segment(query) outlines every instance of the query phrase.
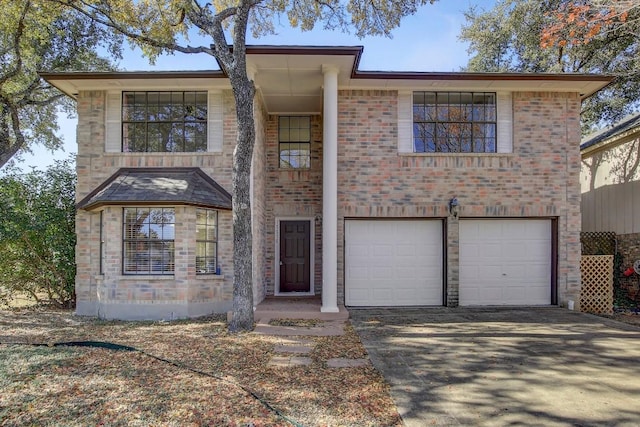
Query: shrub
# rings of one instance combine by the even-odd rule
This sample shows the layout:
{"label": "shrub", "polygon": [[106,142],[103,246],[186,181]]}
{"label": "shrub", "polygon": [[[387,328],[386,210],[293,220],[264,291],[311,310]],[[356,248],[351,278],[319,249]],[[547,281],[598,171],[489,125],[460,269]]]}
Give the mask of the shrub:
{"label": "shrub", "polygon": [[15,169],[9,169],[0,180],[0,266],[0,299],[6,303],[19,294],[27,294],[40,303],[50,303],[59,307],[71,307],[75,301],[75,262],[74,255],[76,238],[75,233],[75,188],[76,178],[72,160],[58,161],[45,171],[35,170],[25,174]]}

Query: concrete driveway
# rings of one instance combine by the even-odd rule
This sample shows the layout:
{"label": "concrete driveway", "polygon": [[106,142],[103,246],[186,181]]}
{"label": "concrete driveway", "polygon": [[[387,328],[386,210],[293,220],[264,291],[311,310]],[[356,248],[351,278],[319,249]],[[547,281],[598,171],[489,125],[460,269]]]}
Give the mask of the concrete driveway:
{"label": "concrete driveway", "polygon": [[640,328],[593,316],[557,308],[424,308],[420,309],[350,309],[351,319],[367,349],[374,365],[386,378],[391,385],[392,395],[407,426],[521,426],[640,426]]}

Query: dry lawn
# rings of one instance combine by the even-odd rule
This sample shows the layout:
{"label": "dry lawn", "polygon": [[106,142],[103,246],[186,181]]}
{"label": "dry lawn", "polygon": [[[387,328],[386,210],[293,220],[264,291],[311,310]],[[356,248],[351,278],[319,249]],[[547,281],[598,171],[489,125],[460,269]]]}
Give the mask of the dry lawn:
{"label": "dry lawn", "polygon": [[637,326],[640,326],[640,314],[636,311],[620,311],[622,312],[617,312],[611,315],[604,315],[603,317],[611,318],[617,321]]}
{"label": "dry lawn", "polygon": [[[366,358],[366,351],[351,326],[347,325],[345,335],[334,337],[304,337],[315,341],[311,365],[299,367],[273,367],[268,364],[279,338],[252,333],[236,335],[227,335],[225,322],[216,317],[187,321],[165,322],[112,322],[76,317],[67,311],[19,310],[0,312],[0,426],[42,425],[53,426],[279,426],[399,426],[401,422],[383,378],[369,365],[358,368],[328,368],[326,362],[330,357]],[[115,350],[104,348],[53,345],[72,341],[90,341],[107,342],[134,347],[140,351]]]}

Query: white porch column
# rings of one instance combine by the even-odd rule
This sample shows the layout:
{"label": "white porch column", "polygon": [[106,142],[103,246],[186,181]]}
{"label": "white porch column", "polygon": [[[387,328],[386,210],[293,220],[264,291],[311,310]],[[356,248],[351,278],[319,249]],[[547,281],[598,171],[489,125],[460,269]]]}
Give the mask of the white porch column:
{"label": "white porch column", "polygon": [[323,279],[321,312],[339,312],[337,304],[337,165],[338,161],[337,152],[337,137],[338,115],[337,99],[338,81],[338,68],[330,65],[323,65],[322,69],[324,77],[323,139],[323,206],[322,229],[322,275]]}

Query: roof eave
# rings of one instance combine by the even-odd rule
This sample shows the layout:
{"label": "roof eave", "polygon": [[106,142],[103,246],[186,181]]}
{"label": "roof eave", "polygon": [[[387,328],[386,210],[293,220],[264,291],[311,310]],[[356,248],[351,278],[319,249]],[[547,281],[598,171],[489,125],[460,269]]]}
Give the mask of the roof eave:
{"label": "roof eave", "polygon": [[206,79],[227,79],[226,75],[221,70],[199,70],[197,71],[120,71],[98,72],[39,72],[40,77],[48,83],[70,97],[76,99],[78,83],[106,80],[110,80],[115,81],[119,80],[131,82],[139,81],[144,82],[151,80],[194,80],[194,81]]}
{"label": "roof eave", "polygon": [[354,81],[363,80],[417,81],[457,82],[455,83],[486,81],[493,81],[498,83],[517,82],[537,82],[561,85],[563,83],[571,84],[583,82],[587,84],[586,90],[578,91],[583,100],[603,89],[613,82],[614,76],[598,74],[568,74],[546,73],[502,73],[490,72],[484,73],[470,72],[394,72],[372,71],[355,71],[351,77]]}
{"label": "roof eave", "polygon": [[147,201],[133,202],[130,200],[122,200],[118,201],[99,201],[81,206],[79,202],[75,208],[91,212],[92,211],[96,211],[108,206],[119,206],[123,207],[130,206],[190,206],[212,209],[232,211],[231,207],[222,205],[206,203],[199,203],[180,200]]}
{"label": "roof eave", "polygon": [[589,145],[581,145],[581,153],[583,158],[603,150],[617,147],[618,146],[640,137],[640,126],[638,126],[597,142]]}

